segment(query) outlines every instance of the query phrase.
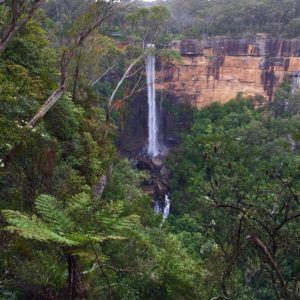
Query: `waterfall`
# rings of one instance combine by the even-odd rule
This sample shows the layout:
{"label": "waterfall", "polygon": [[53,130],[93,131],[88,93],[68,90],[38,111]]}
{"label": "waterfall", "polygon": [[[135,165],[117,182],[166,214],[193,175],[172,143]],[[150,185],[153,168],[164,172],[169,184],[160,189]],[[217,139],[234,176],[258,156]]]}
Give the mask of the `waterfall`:
{"label": "waterfall", "polygon": [[[159,154],[158,135],[158,128],[157,123],[158,119],[157,114],[156,100],[155,83],[155,56],[149,53],[146,58],[146,74],[147,78],[148,98],[148,148],[147,150],[149,155],[155,157]],[[148,48],[153,48],[155,45],[148,45]]]}
{"label": "waterfall", "polygon": [[154,212],[157,214],[163,213],[163,211],[160,201],[154,201]]}
{"label": "waterfall", "polygon": [[166,220],[168,218],[170,209],[170,201],[169,196],[167,193],[165,196],[165,205],[163,213],[163,220]]}
{"label": "waterfall", "polygon": [[163,212],[163,219],[160,226],[162,227],[163,224],[168,217],[169,215],[171,202],[170,201],[169,195],[167,193],[165,196],[165,204]]}

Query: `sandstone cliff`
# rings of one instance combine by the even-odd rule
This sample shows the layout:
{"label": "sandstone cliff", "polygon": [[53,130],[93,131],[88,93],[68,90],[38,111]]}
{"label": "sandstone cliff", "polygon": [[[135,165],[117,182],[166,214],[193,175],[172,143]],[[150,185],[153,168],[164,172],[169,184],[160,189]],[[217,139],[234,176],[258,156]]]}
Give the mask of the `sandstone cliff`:
{"label": "sandstone cliff", "polygon": [[271,100],[276,89],[285,78],[289,78],[294,82],[300,82],[296,79],[300,76],[300,40],[296,39],[290,40],[269,37],[265,35],[259,35],[255,38],[243,39],[234,39],[223,37],[218,37],[199,41],[195,40],[176,41],[172,44],[172,48],[180,52],[182,60],[179,64],[166,66],[163,62],[160,64],[157,76],[157,90],[164,90],[179,101],[189,102],[198,107],[202,107],[217,101],[224,103],[235,97],[239,92],[245,96],[253,96],[258,95],[262,96],[267,100]]}

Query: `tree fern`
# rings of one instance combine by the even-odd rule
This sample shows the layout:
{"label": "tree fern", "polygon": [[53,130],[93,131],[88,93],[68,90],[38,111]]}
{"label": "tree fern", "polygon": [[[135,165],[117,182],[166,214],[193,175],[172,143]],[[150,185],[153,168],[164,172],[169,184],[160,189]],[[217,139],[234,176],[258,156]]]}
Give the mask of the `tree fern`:
{"label": "tree fern", "polygon": [[72,212],[79,213],[79,212],[87,210],[90,206],[91,208],[91,196],[86,193],[79,193],[81,194],[77,194],[71,197],[70,201],[67,206],[67,210],[70,212]]}
{"label": "tree fern", "polygon": [[116,202],[111,202],[100,211],[97,215],[97,217],[102,224],[106,227],[108,231],[116,231],[132,229],[135,226],[140,222],[140,220],[139,216],[135,215],[133,215],[122,217],[121,216],[124,211],[124,203],[120,201]]}
{"label": "tree fern", "polygon": [[124,203],[120,202],[111,202],[107,204],[98,211],[92,211],[93,217],[85,220],[85,224],[77,224],[74,215],[79,214],[92,204],[91,197],[84,193],[72,197],[70,202],[65,210],[54,197],[47,195],[40,195],[36,200],[35,205],[38,216],[32,215],[31,217],[24,213],[10,210],[2,210],[3,219],[8,223],[4,230],[17,234],[23,238],[43,242],[52,242],[62,246],[66,246],[74,248],[78,247],[82,247],[91,243],[101,243],[108,239],[122,240],[126,237],[122,231],[131,229],[139,223],[139,217],[135,215],[125,216],[121,216],[124,212]]}
{"label": "tree fern", "polygon": [[3,229],[12,233],[16,233],[20,236],[26,239],[34,240],[42,242],[53,242],[61,245],[68,246],[75,246],[79,244],[76,241],[69,239],[62,234],[59,234],[52,229],[49,225],[34,215],[31,218],[25,214],[16,211],[8,210],[2,210],[2,215],[4,219],[9,225]]}
{"label": "tree fern", "polygon": [[36,198],[35,205],[37,212],[45,222],[49,224],[55,231],[66,233],[71,231],[74,227],[74,222],[70,219],[68,215],[62,208],[57,199],[49,195],[41,195]]}

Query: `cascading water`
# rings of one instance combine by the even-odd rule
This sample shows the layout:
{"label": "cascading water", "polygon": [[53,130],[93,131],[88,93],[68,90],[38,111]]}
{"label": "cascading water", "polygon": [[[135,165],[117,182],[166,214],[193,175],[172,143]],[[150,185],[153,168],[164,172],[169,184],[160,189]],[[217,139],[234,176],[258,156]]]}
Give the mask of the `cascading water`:
{"label": "cascading water", "polygon": [[166,194],[165,197],[165,204],[163,212],[163,219],[161,225],[162,226],[165,221],[168,217],[169,215],[171,202],[168,194]]}
{"label": "cascading water", "polygon": [[163,220],[166,220],[168,218],[170,209],[170,199],[168,194],[166,194],[165,197],[165,205],[163,213]]}
{"label": "cascading water", "polygon": [[[156,100],[155,81],[155,57],[153,54],[149,53],[146,58],[146,74],[147,78],[148,98],[148,147],[147,151],[150,156],[155,157],[159,155],[158,131],[158,127],[157,123],[158,119],[157,114]],[[154,45],[148,45],[148,48],[154,48]]]}
{"label": "cascading water", "polygon": [[153,209],[154,207],[154,212],[157,214],[163,213],[163,209],[161,205],[160,201],[154,201],[154,205]]}
{"label": "cascading water", "polygon": [[[146,72],[147,80],[148,102],[148,146],[147,150],[148,154],[152,159],[163,153],[160,152],[161,148],[159,144],[158,137],[159,130],[158,129],[158,111],[156,103],[155,77],[155,57],[150,50],[146,58]],[[154,209],[155,213],[162,213],[163,217],[161,224],[162,227],[164,221],[168,218],[170,209],[170,199],[168,194],[166,194],[164,203],[158,200],[154,201]],[[156,47],[153,45],[146,46],[150,49]]]}

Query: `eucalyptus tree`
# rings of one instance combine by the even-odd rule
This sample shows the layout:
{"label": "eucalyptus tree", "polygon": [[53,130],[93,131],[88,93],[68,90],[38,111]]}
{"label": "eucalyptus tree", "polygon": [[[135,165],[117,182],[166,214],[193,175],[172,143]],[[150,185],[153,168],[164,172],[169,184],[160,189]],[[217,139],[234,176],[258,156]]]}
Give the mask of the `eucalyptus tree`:
{"label": "eucalyptus tree", "polygon": [[65,45],[62,49],[62,53],[60,61],[60,78],[57,89],[52,93],[32,119],[28,123],[28,127],[34,127],[37,123],[52,107],[59,100],[66,90],[69,66],[75,56],[78,49],[82,47],[87,38],[98,28],[99,28],[114,14],[121,8],[115,4],[115,0],[104,1],[106,0],[100,0],[89,5],[88,10],[82,15],[77,18],[70,30],[70,35],[65,40]]}

